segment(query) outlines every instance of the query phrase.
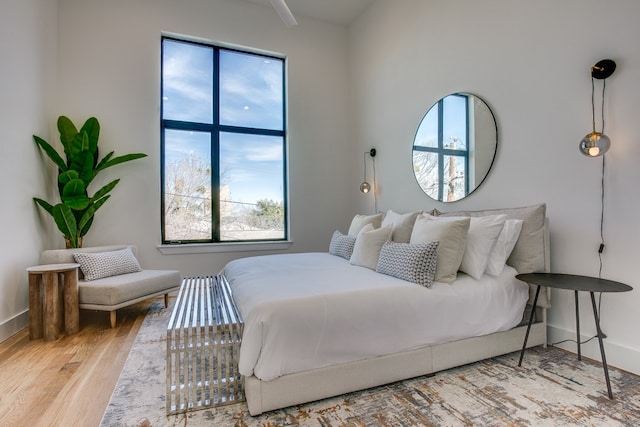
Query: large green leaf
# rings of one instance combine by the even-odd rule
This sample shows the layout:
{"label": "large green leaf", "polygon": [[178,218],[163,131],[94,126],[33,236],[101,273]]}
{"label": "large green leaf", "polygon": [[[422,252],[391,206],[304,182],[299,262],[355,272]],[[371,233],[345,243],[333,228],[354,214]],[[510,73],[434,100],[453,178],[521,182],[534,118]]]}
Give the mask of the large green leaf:
{"label": "large green leaf", "polygon": [[[103,164],[109,161],[114,154],[114,152],[112,151],[110,152],[102,158],[94,170],[99,171],[103,169]],[[99,172],[95,172],[96,174]]]}
{"label": "large green leaf", "polygon": [[100,162],[97,168],[96,166],[95,174],[107,168],[126,162],[134,160],[148,156],[143,153],[133,153],[129,154],[120,156],[113,158],[108,161],[104,162]]}
{"label": "large green leaf", "polygon": [[77,210],[82,210],[86,208],[90,202],[90,200],[87,195],[85,183],[80,179],[73,179],[64,185],[61,197],[63,203],[67,205],[72,209]]}
{"label": "large green leaf", "polygon": [[71,148],[71,144],[78,132],[75,126],[69,118],[65,116],[61,116],[58,118],[57,125],[61,142],[64,148],[65,153],[68,160]]}
{"label": "large green leaf", "polygon": [[53,207],[53,218],[58,228],[66,238],[67,238],[71,241],[72,247],[77,247],[78,245],[77,223],[70,207],[62,203],[60,203]]}
{"label": "large green leaf", "polygon": [[95,176],[93,165],[94,165],[94,158],[92,153],[88,150],[83,151],[77,156],[76,161],[72,166],[79,173],[80,177],[86,184],[88,187],[91,182]]}
{"label": "large green leaf", "polygon": [[111,191],[118,183],[121,179],[115,179],[98,190],[91,199],[93,203],[94,202],[98,202],[96,201],[101,198]]}
{"label": "large green leaf", "polygon": [[81,219],[78,224],[78,227],[80,231],[79,234],[80,236],[84,236],[88,231],[92,223],[94,216],[96,212],[110,197],[110,195],[106,195],[93,203],[92,202],[84,213]]}
{"label": "large green leaf", "polygon": [[84,237],[87,233],[93,224],[94,216],[89,216],[88,218],[82,227],[81,229],[79,226],[79,231],[78,233],[79,237]]}
{"label": "large green leaf", "polygon": [[35,197],[32,199],[46,211],[51,215],[53,216],[53,206],[44,200],[39,198],[35,198]]}
{"label": "large green leaf", "polygon": [[79,178],[80,177],[79,173],[75,170],[69,170],[67,171],[59,174],[58,177],[58,182],[64,186],[66,184],[71,181]]}
{"label": "large green leaf", "polygon": [[[93,156],[89,149],[89,140],[86,132],[76,134],[70,145],[70,150],[66,157],[70,168],[77,170],[81,170],[84,166],[82,164],[90,158],[92,167],[93,165]],[[85,152],[89,153],[88,158],[85,153]]]}
{"label": "large green leaf", "polygon": [[66,163],[53,147],[47,142],[41,138],[35,135],[32,135],[35,141],[53,162],[57,165],[60,170],[66,171],[67,167]]}
{"label": "large green leaf", "polygon": [[69,207],[75,211],[80,211],[86,208],[90,202],[90,200],[86,195],[82,195],[72,196],[66,196],[62,198],[62,202]]}
{"label": "large green leaf", "polygon": [[88,137],[88,148],[95,158],[97,157],[97,149],[100,131],[100,126],[98,120],[94,117],[90,117],[92,118],[87,119],[82,127],[79,132],[81,133],[85,132]]}
{"label": "large green leaf", "polygon": [[86,186],[83,180],[79,179],[70,179],[64,186],[62,195],[63,197],[68,196],[73,196],[81,194],[86,194]]}

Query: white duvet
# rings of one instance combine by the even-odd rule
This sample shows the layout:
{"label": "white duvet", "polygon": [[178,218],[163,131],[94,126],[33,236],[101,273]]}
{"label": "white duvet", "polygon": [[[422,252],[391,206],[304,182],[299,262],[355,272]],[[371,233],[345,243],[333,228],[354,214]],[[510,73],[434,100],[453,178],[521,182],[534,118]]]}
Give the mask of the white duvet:
{"label": "white duvet", "polygon": [[516,271],[508,265],[499,277],[483,276],[479,281],[463,274],[452,284],[435,282],[431,289],[378,273],[363,267],[350,265],[345,259],[325,253],[302,253],[260,256],[235,260],[226,265],[223,271],[231,286],[234,297],[245,323],[239,362],[239,373],[268,381],[287,374],[394,353],[427,345],[448,342],[510,329],[519,323],[528,297],[528,285],[515,279]]}

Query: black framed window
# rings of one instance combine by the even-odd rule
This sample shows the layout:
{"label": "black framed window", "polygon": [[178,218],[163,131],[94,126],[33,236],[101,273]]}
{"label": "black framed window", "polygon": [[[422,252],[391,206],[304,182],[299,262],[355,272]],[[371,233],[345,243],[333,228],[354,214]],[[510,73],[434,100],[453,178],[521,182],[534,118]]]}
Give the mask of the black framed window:
{"label": "black framed window", "polygon": [[420,125],[413,148],[414,154],[414,170],[416,164],[421,164],[421,180],[432,184],[423,189],[429,196],[440,201],[452,201],[460,199],[469,193],[469,134],[470,130],[469,101],[468,94],[453,94],[439,100],[428,112]]}
{"label": "black framed window", "polygon": [[162,37],[161,91],[161,125],[162,243],[212,243],[287,240],[287,213],[285,63],[283,58],[167,37]]}

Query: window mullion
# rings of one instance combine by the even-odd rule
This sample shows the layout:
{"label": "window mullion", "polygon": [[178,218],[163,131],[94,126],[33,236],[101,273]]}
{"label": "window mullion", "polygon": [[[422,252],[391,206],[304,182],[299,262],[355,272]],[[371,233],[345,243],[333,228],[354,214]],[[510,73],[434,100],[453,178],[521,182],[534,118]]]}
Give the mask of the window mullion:
{"label": "window mullion", "polygon": [[469,101],[469,97],[465,95],[465,110],[466,114],[465,119],[465,130],[466,132],[465,137],[466,145],[465,143],[466,149],[464,153],[465,167],[465,195],[469,193],[469,186],[470,182],[469,171],[469,167],[470,131],[470,118]]}
{"label": "window mullion", "polygon": [[438,200],[443,200],[444,190],[444,103],[442,99],[438,103]]}
{"label": "window mullion", "polygon": [[219,132],[236,133],[246,134],[253,135],[278,136],[285,136],[285,130],[275,130],[267,129],[251,128],[219,124],[217,125]]}
{"label": "window mullion", "polygon": [[214,81],[212,86],[213,90],[213,112],[212,123],[214,124],[211,136],[211,153],[212,165],[211,169],[212,207],[211,211],[212,217],[212,240],[215,242],[220,242],[220,217],[221,213],[220,190],[220,107],[220,72],[219,49],[214,48],[213,56],[213,77]]}

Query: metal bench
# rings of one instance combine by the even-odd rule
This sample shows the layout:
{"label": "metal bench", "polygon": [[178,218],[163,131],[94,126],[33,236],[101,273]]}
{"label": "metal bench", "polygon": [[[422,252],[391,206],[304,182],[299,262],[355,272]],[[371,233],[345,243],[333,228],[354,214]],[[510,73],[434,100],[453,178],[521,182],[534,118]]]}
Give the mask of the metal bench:
{"label": "metal bench", "polygon": [[244,401],[244,378],[238,373],[238,359],[244,324],[242,317],[236,307],[228,282],[223,275],[215,276],[184,278],[167,329],[167,391],[166,410],[167,414],[174,414],[216,406]]}

